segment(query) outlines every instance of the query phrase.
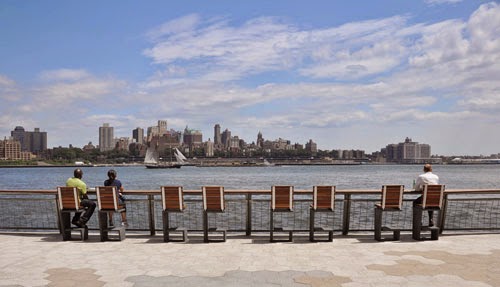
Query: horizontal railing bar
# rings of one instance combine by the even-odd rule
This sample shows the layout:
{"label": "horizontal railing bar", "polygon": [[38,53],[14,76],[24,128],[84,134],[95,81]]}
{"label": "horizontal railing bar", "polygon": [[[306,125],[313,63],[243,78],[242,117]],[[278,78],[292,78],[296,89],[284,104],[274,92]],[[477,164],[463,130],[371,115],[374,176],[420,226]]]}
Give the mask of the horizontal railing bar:
{"label": "horizontal railing bar", "polygon": [[[447,194],[489,194],[496,193],[500,194],[500,189],[446,189],[444,193]],[[44,190],[40,189],[24,190],[0,190],[0,193],[7,194],[56,194],[57,192],[55,188],[52,190]],[[354,190],[348,189],[350,190],[336,190],[335,194],[350,194],[354,195],[359,194],[380,194],[382,189],[364,189]],[[261,194],[265,195],[271,193],[271,190],[241,190],[225,189],[225,193],[230,194],[239,194],[243,195],[250,194]],[[125,190],[123,194],[140,195],[158,195],[161,193],[159,189],[155,190]],[[201,189],[199,190],[184,190],[184,194],[201,194]],[[312,189],[310,190],[294,190],[295,193],[300,194],[312,194]],[[405,194],[417,194],[421,193],[413,190],[404,190]],[[95,193],[94,188],[89,188],[89,193]]]}

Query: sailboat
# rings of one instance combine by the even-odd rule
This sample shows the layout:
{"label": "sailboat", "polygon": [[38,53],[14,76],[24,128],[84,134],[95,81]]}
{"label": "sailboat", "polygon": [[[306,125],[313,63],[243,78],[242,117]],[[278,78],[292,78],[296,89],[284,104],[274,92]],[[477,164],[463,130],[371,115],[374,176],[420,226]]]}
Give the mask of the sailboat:
{"label": "sailboat", "polygon": [[171,156],[171,161],[169,162],[164,162],[160,161],[159,154],[157,150],[156,146],[149,146],[147,149],[144,162],[146,168],[150,169],[171,168],[180,168],[185,161],[186,160],[187,160],[181,152],[176,148],[175,149],[175,154],[177,161],[175,162],[172,161],[172,153]]}

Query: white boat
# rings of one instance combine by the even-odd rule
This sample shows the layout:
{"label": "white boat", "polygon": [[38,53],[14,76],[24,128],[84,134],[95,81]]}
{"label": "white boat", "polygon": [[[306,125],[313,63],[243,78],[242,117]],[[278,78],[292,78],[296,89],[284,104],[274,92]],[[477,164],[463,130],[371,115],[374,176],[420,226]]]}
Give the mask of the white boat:
{"label": "white boat", "polygon": [[170,162],[162,162],[159,157],[159,154],[155,146],[153,147],[149,146],[147,149],[144,162],[145,166],[149,169],[172,168],[179,168],[184,164],[186,159],[182,153],[176,148],[175,150],[175,154],[177,161],[173,163],[172,159]]}

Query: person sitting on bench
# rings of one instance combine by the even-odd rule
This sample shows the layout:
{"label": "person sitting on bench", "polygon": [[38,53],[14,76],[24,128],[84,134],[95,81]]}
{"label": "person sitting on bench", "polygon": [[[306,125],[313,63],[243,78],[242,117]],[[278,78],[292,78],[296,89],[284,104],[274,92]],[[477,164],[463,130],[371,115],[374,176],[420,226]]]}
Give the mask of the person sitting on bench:
{"label": "person sitting on bench", "polygon": [[[418,176],[418,177],[415,184],[415,191],[423,191],[424,185],[428,184],[429,185],[439,184],[439,178],[436,174],[432,173],[432,168],[431,164],[425,164],[423,169],[424,173]],[[434,211],[430,210],[428,211],[429,217],[429,227],[435,226],[434,225],[433,216],[433,212]],[[423,196],[421,196],[412,202],[414,207],[419,204],[422,204]]]}
{"label": "person sitting on bench", "polygon": [[78,168],[74,170],[74,177],[70,178],[66,181],[66,187],[76,187],[79,192],[80,201],[80,205],[87,209],[81,217],[81,212],[76,212],[72,220],[72,224],[73,224],[81,228],[86,227],[86,224],[91,217],[96,207],[96,203],[88,198],[87,193],[87,188],[86,183],[82,181],[83,173],[84,172]]}

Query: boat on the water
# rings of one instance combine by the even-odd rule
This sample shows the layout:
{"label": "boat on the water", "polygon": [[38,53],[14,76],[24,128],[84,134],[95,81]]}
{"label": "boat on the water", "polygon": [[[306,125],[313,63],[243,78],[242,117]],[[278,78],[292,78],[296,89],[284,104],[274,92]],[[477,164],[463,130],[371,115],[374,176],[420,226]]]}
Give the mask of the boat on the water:
{"label": "boat on the water", "polygon": [[144,162],[146,168],[151,169],[156,169],[175,168],[179,168],[186,163],[187,158],[175,147],[175,153],[176,161],[172,161],[172,155],[170,161],[166,162],[160,160],[158,151],[155,146],[151,147],[151,146],[147,148],[145,159]]}

